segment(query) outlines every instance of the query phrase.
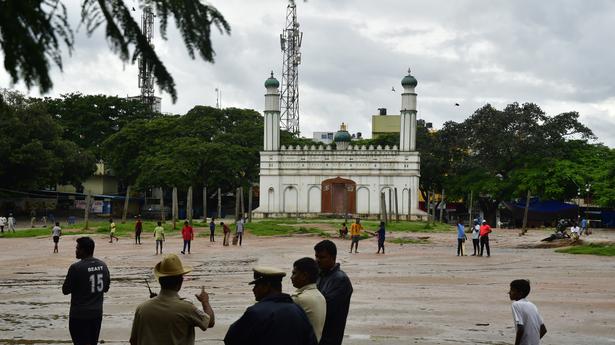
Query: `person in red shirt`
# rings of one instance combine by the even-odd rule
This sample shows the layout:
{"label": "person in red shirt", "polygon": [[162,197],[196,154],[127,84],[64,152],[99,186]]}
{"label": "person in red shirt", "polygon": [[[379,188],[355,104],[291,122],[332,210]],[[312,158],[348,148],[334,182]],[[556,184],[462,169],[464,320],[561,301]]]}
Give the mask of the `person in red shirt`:
{"label": "person in red shirt", "polygon": [[480,252],[479,256],[483,256],[483,251],[486,246],[487,253],[487,256],[490,257],[489,237],[489,233],[493,232],[492,231],[491,228],[487,223],[484,219],[481,224],[479,233],[480,239]]}
{"label": "person in red shirt", "polygon": [[189,255],[190,253],[190,248],[191,242],[194,238],[194,232],[192,227],[190,226],[188,221],[185,221],[182,230],[182,236],[184,241],[183,250],[180,252],[185,255],[186,247]]}

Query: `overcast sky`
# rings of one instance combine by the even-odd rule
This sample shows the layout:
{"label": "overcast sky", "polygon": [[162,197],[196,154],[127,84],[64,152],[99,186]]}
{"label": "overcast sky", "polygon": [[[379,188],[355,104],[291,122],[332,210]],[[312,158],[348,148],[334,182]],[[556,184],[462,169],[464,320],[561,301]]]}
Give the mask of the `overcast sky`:
{"label": "overcast sky", "polygon": [[[550,115],[568,111],[579,111],[582,122],[591,128],[603,143],[615,148],[615,1],[549,0],[536,1],[504,0],[415,1],[410,0],[310,0],[297,2],[300,27],[303,32],[302,61],[299,70],[300,108],[300,126],[303,136],[311,137],[313,131],[337,131],[341,122],[349,123],[349,131],[371,136],[371,118],[381,106],[387,108],[389,114],[398,114],[401,105],[400,82],[409,67],[418,81],[418,116],[438,127],[446,121],[462,121],[487,102],[499,108],[513,102],[534,102]],[[264,82],[270,71],[281,81],[282,57],[279,44],[279,35],[284,27],[287,2],[282,0],[211,0],[231,24],[231,36],[223,36],[214,31],[215,64],[190,59],[180,37],[170,23],[167,42],[161,39],[156,26],[154,39],[157,52],[175,79],[179,98],[175,105],[167,95],[162,95],[162,112],[183,114],[196,105],[216,105],[216,87],[222,90],[222,107],[252,108],[262,113],[264,102]],[[93,37],[87,38],[83,30],[76,32],[75,52],[64,60],[64,72],[53,69],[54,88],[50,96],[79,91],[85,94],[138,95],[137,66],[123,63],[110,51],[101,27]],[[66,0],[72,22],[78,22],[80,0]],[[0,75],[0,87],[10,87],[6,72]],[[33,89],[30,94],[37,97],[39,90]],[[132,0],[124,0],[129,5],[138,3]],[[19,83],[14,88],[25,90]]]}

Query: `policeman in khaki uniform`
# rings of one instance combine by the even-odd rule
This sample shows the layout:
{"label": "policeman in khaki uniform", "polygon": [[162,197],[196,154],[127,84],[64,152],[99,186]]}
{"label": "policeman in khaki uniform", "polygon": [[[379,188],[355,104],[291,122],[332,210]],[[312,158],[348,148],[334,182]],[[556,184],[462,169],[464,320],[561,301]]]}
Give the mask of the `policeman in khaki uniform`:
{"label": "policeman in khaki uniform", "polygon": [[285,271],[270,267],[255,267],[254,272],[254,280],[248,284],[254,285],[253,292],[257,303],[247,309],[241,317],[230,326],[224,340],[225,345],[317,345],[317,341],[312,327],[303,309],[294,302],[288,294],[282,293],[282,278],[286,275]]}
{"label": "policeman in khaki uniform", "polygon": [[204,331],[214,326],[215,320],[214,313],[209,303],[209,297],[203,286],[200,293],[194,296],[202,303],[203,311],[199,310],[191,303],[180,298],[178,294],[182,286],[184,275],[192,271],[191,267],[183,266],[178,256],[174,254],[168,254],[154,267],[154,273],[161,286],[159,295],[139,305],[136,310],[130,339],[131,345],[149,345],[153,344],[176,345],[191,345],[195,343],[195,333],[194,328],[198,327]]}

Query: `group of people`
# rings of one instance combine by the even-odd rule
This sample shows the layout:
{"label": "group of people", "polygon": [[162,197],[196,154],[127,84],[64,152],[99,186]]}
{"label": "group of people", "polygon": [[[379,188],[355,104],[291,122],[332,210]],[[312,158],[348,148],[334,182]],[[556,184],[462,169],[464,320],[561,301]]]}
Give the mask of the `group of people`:
{"label": "group of people", "polygon": [[0,216],[0,232],[4,234],[4,230],[6,226],[7,228],[7,232],[15,232],[16,222],[16,220],[11,212],[7,218],[3,216]]}
{"label": "group of people", "polygon": [[[338,345],[342,343],[353,288],[349,278],[340,268],[340,264],[336,262],[337,250],[336,244],[329,240],[322,240],[314,246],[315,258],[305,257],[295,261],[292,268],[291,281],[296,290],[290,295],[282,292],[282,279],[287,273],[283,270],[271,267],[253,267],[252,290],[256,303],[248,308],[238,320],[231,324],[223,340],[226,345],[245,344],[259,344]],[[195,327],[204,331],[215,326],[215,314],[209,300],[209,295],[203,287],[195,296],[201,304],[202,310],[178,296],[184,280],[183,276],[191,272],[192,268],[185,266],[176,254],[168,254],[154,266],[154,273],[161,287],[159,292],[136,308],[130,338],[131,345],[160,344],[195,344]],[[109,291],[111,279],[107,264],[93,256],[96,243],[89,237],[81,237],[76,240],[75,257],[80,260],[70,266],[62,287],[63,294],[72,296],[69,317],[69,331],[74,344],[97,344],[102,322],[104,293]]]}
{"label": "group of people", "polygon": [[[50,213],[48,216],[46,215],[41,216],[40,221],[42,225],[42,227],[47,227],[47,223],[49,219],[53,225],[56,221],[54,215]],[[33,209],[30,212],[30,222],[31,228],[35,228],[37,224],[37,218],[36,211],[37,210]]]}
{"label": "group of people", "polygon": [[[492,231],[492,229],[489,225],[486,220],[479,221],[478,219],[474,219],[471,231],[474,253],[470,256],[483,256],[485,248],[486,249],[487,257],[490,257],[489,235]],[[464,247],[465,242],[467,239],[466,230],[462,220],[457,221],[457,256],[465,256]]]}
{"label": "group of people", "polygon": [[[194,229],[188,221],[184,221],[181,231],[183,242],[183,247],[180,253],[182,254],[191,253],[191,243],[195,237]],[[165,241],[165,231],[161,221],[157,221],[157,225],[153,230],[153,236],[156,242],[156,255],[163,254],[163,244]],[[245,225],[245,219],[242,217],[236,221],[236,234],[233,239],[233,244],[237,244],[242,245],[243,236]],[[134,235],[135,233],[135,245],[141,245],[141,235],[143,231],[143,223],[140,216],[137,216],[135,224]],[[220,226],[222,227],[224,236],[223,239],[223,245],[228,247],[231,230],[226,223],[220,221]],[[110,233],[110,243],[112,243],[115,237],[116,241],[120,240],[115,236],[116,226],[112,219],[109,219],[110,225],[109,229]],[[209,224],[210,234],[210,242],[215,242],[215,232],[216,226],[214,217]]]}
{"label": "group of people", "polygon": [[[349,231],[345,221],[339,230],[339,234],[340,238],[346,239],[349,233],[350,232],[351,245],[349,253],[352,253],[354,247],[354,253],[358,253],[358,246],[361,239],[361,234],[364,229],[360,222],[360,218],[356,218],[355,223],[351,224],[350,231]],[[382,249],[382,254],[385,254],[385,249],[384,245],[386,236],[385,222],[381,221],[378,228],[377,233],[372,235],[377,236],[378,242],[378,249],[377,254],[380,254]]]}
{"label": "group of people", "polygon": [[[183,247],[180,254],[191,254],[191,243],[195,237],[195,233],[193,228],[188,221],[185,221],[181,230],[183,241]],[[165,231],[161,221],[157,221],[157,225],[153,230],[153,235],[156,245],[156,255],[163,254],[163,244],[166,240],[165,235]],[[233,239],[233,244],[237,244],[242,245],[243,235],[245,227],[245,220],[241,217],[236,223],[236,233]],[[143,231],[143,223],[140,217],[137,215],[134,232],[136,245],[141,245],[141,235]],[[61,229],[58,221],[52,229],[52,237],[54,244],[54,253],[58,253],[58,244],[61,234]],[[120,239],[116,236],[117,226],[111,217],[109,220],[109,243],[113,243],[113,239],[117,243]],[[231,230],[224,222],[220,222],[220,225],[223,229],[224,234],[223,245],[228,247]],[[216,225],[213,218],[209,224],[210,232],[210,242],[215,242],[215,231]],[[11,214],[8,224],[13,224],[9,226],[9,230],[14,231],[14,220]],[[0,227],[4,233],[4,224],[7,223],[4,217],[0,217]]]}

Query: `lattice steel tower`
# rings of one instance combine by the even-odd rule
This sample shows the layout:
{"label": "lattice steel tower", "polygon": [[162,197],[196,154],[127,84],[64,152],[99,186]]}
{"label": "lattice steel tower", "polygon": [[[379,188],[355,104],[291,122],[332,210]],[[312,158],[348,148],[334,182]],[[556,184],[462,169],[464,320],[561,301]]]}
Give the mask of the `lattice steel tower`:
{"label": "lattice steel tower", "polygon": [[299,24],[297,20],[296,5],[294,0],[289,0],[286,17],[286,24],[285,28],[280,36],[281,49],[283,53],[283,62],[281,100],[281,128],[286,130],[294,134],[299,135],[299,98],[298,75],[298,67],[301,62],[301,55],[300,50],[303,33],[299,31]]}
{"label": "lattice steel tower", "polygon": [[[154,89],[152,65],[150,61],[149,61],[141,54],[138,60],[139,68],[139,74],[138,85],[141,90],[141,98],[143,103],[149,105],[153,110],[156,100],[154,93]],[[151,7],[145,6],[143,10],[141,30],[143,34],[146,38],[148,43],[152,46],[154,15]]]}

